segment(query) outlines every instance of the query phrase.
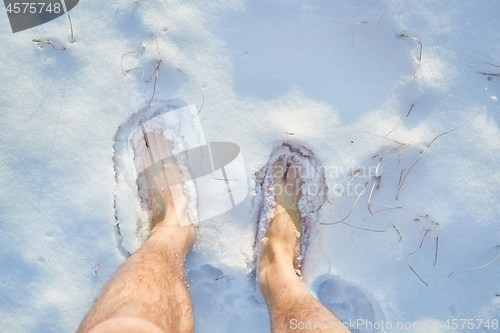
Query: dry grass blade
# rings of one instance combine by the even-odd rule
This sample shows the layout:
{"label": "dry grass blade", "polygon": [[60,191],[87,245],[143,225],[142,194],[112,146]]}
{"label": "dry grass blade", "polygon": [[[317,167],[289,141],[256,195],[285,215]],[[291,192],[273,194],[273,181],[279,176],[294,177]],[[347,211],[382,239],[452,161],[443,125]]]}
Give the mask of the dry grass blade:
{"label": "dry grass blade", "polygon": [[421,249],[423,244],[426,239],[426,237],[430,230],[427,230],[422,238],[422,239],[418,248],[414,251],[408,254],[403,257],[398,259],[398,260],[402,260],[416,253],[417,252]]}
{"label": "dry grass blade", "polygon": [[490,73],[482,72],[478,72],[478,74],[481,74],[487,76],[493,76],[500,77],[500,73]]}
{"label": "dry grass blade", "polygon": [[438,243],[439,237],[436,237],[436,241],[435,254],[434,266],[436,265],[438,258],[438,247],[439,241]]}
{"label": "dry grass blade", "polygon": [[152,36],[154,40],[157,51],[157,62],[154,70],[151,76],[147,82],[151,82],[151,81],[154,76],[154,86],[153,93],[148,105],[149,107],[156,93],[156,89],[157,81],[159,74],[159,70],[162,60],[160,51],[158,43],[156,38],[154,34],[152,34]]}
{"label": "dry grass blade", "polygon": [[354,34],[353,30],[352,29],[352,25],[356,25],[365,24],[368,22],[366,21],[362,21],[360,22],[356,22],[349,25],[349,26],[351,33],[351,47],[353,46]]}
{"label": "dry grass blade", "polygon": [[371,158],[375,158],[391,152],[407,147],[412,146],[409,144],[401,144],[400,146],[393,148],[378,154],[375,155]]}
{"label": "dry grass blade", "polygon": [[490,265],[495,262],[499,257],[500,259],[500,254],[498,254],[493,260],[484,265],[478,267],[472,268],[471,268],[472,270],[479,269],[483,268]]}
{"label": "dry grass blade", "polygon": [[126,71],[123,70],[123,61],[124,57],[130,54],[132,54],[140,51],[146,48],[144,46],[140,46],[142,47],[138,49],[130,52],[125,53],[121,58],[121,69],[122,73],[124,76],[129,72],[132,70],[137,69],[137,68],[130,69]]}
{"label": "dry grass blade", "polygon": [[419,279],[419,280],[427,286],[429,285],[417,274],[417,273],[408,263],[407,264],[409,267],[413,272]]}
{"label": "dry grass blade", "polygon": [[378,162],[375,172],[375,175],[378,175],[378,172],[383,158],[380,158],[379,164]]}
{"label": "dry grass blade", "polygon": [[373,212],[371,210],[371,205],[370,203],[373,192],[380,180],[380,176],[378,176],[374,182],[373,184],[368,198],[367,205],[368,210],[371,216],[374,216]]}
{"label": "dry grass blade", "polygon": [[405,175],[401,180],[398,189],[396,197],[397,200],[398,198],[400,189],[401,189],[408,175],[413,168],[420,160],[423,156],[427,150],[426,148],[420,155],[419,157],[411,166],[407,171],[405,174]]}
{"label": "dry grass blade", "polygon": [[[494,73],[482,72],[478,72],[476,73],[488,76],[500,76],[500,73]],[[488,65],[496,67],[500,67],[500,65],[498,65],[486,62],[473,62],[475,63],[479,63]]]}
{"label": "dry grass blade", "polygon": [[326,199],[330,204],[332,204],[330,200],[329,199],[330,193],[336,189],[337,187],[338,186],[350,178],[352,177],[350,176],[347,177],[343,179],[343,180],[336,184],[329,190],[327,194]]}
{"label": "dry grass blade", "polygon": [[379,210],[375,212],[385,211],[384,210],[400,209],[403,207],[399,206],[394,206],[380,203],[373,201],[370,202],[372,203],[383,207],[387,207],[389,208]]}
{"label": "dry grass blade", "polygon": [[[148,104],[149,107],[151,103],[155,96],[156,92],[156,86],[159,73],[159,63],[158,63],[155,70],[156,74],[155,76],[154,83],[153,93],[150,100]],[[148,82],[150,82],[149,80]]]}
{"label": "dry grass blade", "polygon": [[422,55],[423,47],[421,41],[415,37],[410,36],[402,34],[401,33],[401,37],[408,38],[416,41],[420,44],[419,61],[422,61]]}
{"label": "dry grass blade", "polygon": [[480,64],[484,64],[496,67],[499,67],[500,69],[500,65],[495,64],[487,62],[473,62],[470,64],[475,64],[479,63]]}
{"label": "dry grass blade", "polygon": [[[418,219],[417,224],[423,231],[428,231],[437,232],[441,231],[439,224],[432,221],[431,225],[432,227],[432,229],[424,227],[420,224],[420,219]],[[440,228],[436,230],[434,227],[435,226],[439,227]],[[426,216],[422,218],[428,218],[428,216]]]}
{"label": "dry grass blade", "polygon": [[405,122],[409,116],[414,106],[414,104],[412,104],[407,114],[403,120],[394,128],[385,135],[385,137],[389,136],[389,135]]}
{"label": "dry grass blade", "polygon": [[436,284],[440,284],[444,282],[450,278],[453,274],[453,272],[449,274],[446,278]]}
{"label": "dry grass blade", "polygon": [[[414,217],[416,218],[416,222],[419,222],[420,218],[429,218],[429,216],[427,215],[421,215],[410,213],[403,211],[401,211],[402,207],[400,206],[393,206],[376,202],[375,201],[371,201],[371,203],[381,206],[385,207],[389,207],[389,209],[398,209],[398,212],[401,214]],[[427,229],[420,226],[423,230],[427,230]],[[436,230],[433,230],[429,229],[429,230],[434,231]]]}
{"label": "dry grass blade", "polygon": [[396,227],[393,223],[393,226],[397,232],[399,236],[399,242],[401,242],[402,238],[403,238],[401,233],[400,232],[398,228],[396,228]]}
{"label": "dry grass blade", "polygon": [[471,121],[476,117],[477,117],[479,113],[482,109],[484,107],[481,107],[476,113],[465,122],[454,128],[438,135],[427,144],[426,148],[423,150],[418,158],[407,171],[400,184],[398,190],[398,194],[399,196],[399,192],[403,185],[408,175],[416,164],[419,162],[424,155],[429,149],[432,144],[440,137],[453,132],[457,130],[467,124]]}
{"label": "dry grass blade", "polygon": [[71,39],[71,43],[74,43],[74,32],[73,28],[72,21],[70,13],[71,9],[71,0],[69,0],[68,4],[67,13],[70,25]]}
{"label": "dry grass blade", "polygon": [[37,43],[37,47],[42,48],[43,48],[43,45],[49,45],[55,50],[66,50],[66,48],[60,45],[55,43],[50,40],[46,40],[32,39],[33,42]]}
{"label": "dry grass blade", "polygon": [[351,182],[350,180],[349,185],[353,184],[352,183],[358,175],[363,174],[362,170],[356,170],[351,176]]}
{"label": "dry grass blade", "polygon": [[391,141],[400,145],[404,145],[407,143],[403,143],[394,139],[390,138],[380,135],[374,134],[369,132],[353,130],[356,132],[370,135],[381,138],[386,140]]}
{"label": "dry grass blade", "polygon": [[159,67],[161,63],[161,61],[162,60],[158,61],[152,74],[148,80],[145,82],[150,82],[152,81],[153,77],[157,78],[159,74]]}
{"label": "dry grass blade", "polygon": [[[352,225],[345,222],[342,223],[348,226],[351,226],[353,229],[351,233],[351,242],[357,247],[353,239],[354,231],[358,229],[360,230],[374,232],[386,232],[394,230],[396,230],[400,236],[400,240],[402,239],[402,235],[400,233],[398,229],[400,227],[396,227],[393,223],[393,228],[391,229],[387,229],[381,230],[359,227],[359,225],[367,219],[372,217],[373,216],[369,215],[364,218],[356,225]],[[401,209],[403,207],[390,207],[392,208],[387,208],[378,210],[373,213],[375,214],[384,211],[397,209]],[[408,224],[401,227],[402,228],[409,225],[414,223],[416,221],[413,221]]]}
{"label": "dry grass blade", "polygon": [[433,142],[437,139],[442,136],[453,132],[457,130],[467,124],[471,121],[476,117],[477,117],[481,110],[482,110],[483,106],[478,110],[478,111],[465,122],[454,128],[448,131],[442,133],[436,136],[427,146],[427,148],[429,148]]}
{"label": "dry grass blade", "polygon": [[364,192],[368,182],[366,182],[363,187],[363,188],[356,199],[349,212],[344,218],[339,220],[335,222],[322,222],[319,224],[328,225],[332,225],[336,224],[341,223],[347,219],[351,214],[360,198]]}
{"label": "dry grass blade", "polygon": [[132,71],[136,70],[140,70],[142,71],[141,78],[142,80],[144,77],[144,70],[141,68],[135,67],[137,68],[132,68],[127,70],[126,72],[125,70],[125,74],[127,74]]}
{"label": "dry grass blade", "polygon": [[185,76],[200,92],[202,97],[202,103],[200,108],[197,114],[198,115],[200,114],[204,106],[205,100],[204,93],[202,89],[195,83],[194,83],[188,75],[180,69],[178,67],[177,70]]}
{"label": "dry grass blade", "polygon": [[[368,228],[360,227],[356,225],[350,224],[344,221],[340,221],[344,224],[351,227],[356,229],[365,231],[382,233],[383,232],[387,232],[404,228],[409,226],[415,223],[416,221],[416,219],[415,219],[410,222],[402,226],[396,227],[395,225],[393,228],[385,229],[372,229]],[[327,223],[320,223],[323,224],[329,224]],[[335,224],[337,223],[332,223]]]}

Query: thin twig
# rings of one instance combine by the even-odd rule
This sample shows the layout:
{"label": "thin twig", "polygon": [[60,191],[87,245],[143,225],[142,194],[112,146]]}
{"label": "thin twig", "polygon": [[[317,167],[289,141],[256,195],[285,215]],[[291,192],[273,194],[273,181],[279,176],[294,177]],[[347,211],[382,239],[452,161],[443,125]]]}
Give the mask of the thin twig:
{"label": "thin twig", "polygon": [[381,135],[375,134],[369,132],[354,130],[356,132],[365,134],[372,135],[376,137],[378,137],[401,145],[405,145],[405,143],[400,142],[394,139],[386,137]]}
{"label": "thin twig", "polygon": [[349,25],[349,27],[351,31],[351,48],[353,45],[354,33],[352,29],[352,25],[366,24],[368,22],[366,21],[362,21],[360,22],[356,22]]}
{"label": "thin twig", "polygon": [[495,64],[487,62],[473,62],[470,64],[475,64],[477,63],[490,65],[496,67],[500,67],[500,65]]}
{"label": "thin twig", "polygon": [[422,55],[423,47],[421,41],[415,37],[410,36],[402,34],[401,33],[401,37],[407,38],[417,41],[420,45],[419,61],[422,61]]}
{"label": "thin twig", "polygon": [[488,76],[493,76],[500,77],[500,73],[490,73],[482,72],[478,72],[476,73]]}
{"label": "thin twig", "polygon": [[350,186],[352,183],[358,175],[363,173],[365,173],[360,170],[356,170],[351,176],[351,181],[349,183]]}
{"label": "thin twig", "polygon": [[326,199],[330,204],[332,204],[330,200],[329,199],[330,193],[336,189],[337,187],[338,186],[351,177],[352,176],[349,176],[343,179],[343,180],[336,184],[329,190],[327,194]]}
{"label": "thin twig", "polygon": [[[380,206],[387,207],[389,208],[383,210],[396,209],[400,209],[403,207],[399,206],[394,206],[380,203],[373,201],[371,201],[371,203],[379,205]],[[381,211],[382,211],[382,210],[378,210]],[[416,216],[418,215],[413,215]]]}
{"label": "thin twig", "polygon": [[[379,232],[379,233],[392,231],[395,230],[404,228],[411,225],[415,223],[417,219],[415,219],[410,222],[402,226],[391,228],[385,229],[372,229],[368,228],[360,227],[359,226],[350,224],[344,221],[342,221],[342,223],[353,228],[365,231],[374,232]],[[330,223],[320,223],[323,224],[332,224]]]}
{"label": "thin twig", "polygon": [[204,93],[202,89],[195,83],[194,83],[188,75],[180,69],[178,67],[177,70],[183,74],[201,93],[202,97],[202,103],[200,108],[197,114],[198,115],[200,114],[204,106],[205,100]]}
{"label": "thin twig", "polygon": [[397,227],[393,224],[393,226],[397,232],[399,236],[399,241],[400,243],[403,237],[402,236],[402,235]]}
{"label": "thin twig", "polygon": [[73,28],[72,21],[70,13],[71,9],[71,0],[69,0],[68,3],[67,13],[70,25],[71,37],[71,43],[74,43],[74,32]]}
{"label": "thin twig", "polygon": [[[379,232],[385,232],[393,230],[396,230],[399,234],[398,228],[393,224],[394,229],[388,229],[380,230],[365,228],[359,227],[359,225],[367,219],[372,217],[369,214],[355,225],[351,225],[345,222],[342,223],[346,225],[353,227],[353,229],[351,233],[351,240],[353,244],[357,247],[354,243],[353,238],[354,231],[357,229],[366,231]],[[374,214],[384,211],[397,209],[401,209],[403,207],[389,207],[391,208],[386,208],[375,211]],[[403,227],[407,226],[415,222],[416,221],[412,221],[412,222],[404,226],[401,227]],[[400,241],[402,237],[403,236],[401,236]]]}
{"label": "thin twig", "polygon": [[127,74],[132,71],[135,70],[140,70],[142,71],[141,78],[142,80],[144,77],[144,70],[141,68],[135,67],[137,68],[132,68],[127,70],[126,72],[125,70],[125,74]]}
{"label": "thin twig", "polygon": [[[400,184],[401,184],[402,176],[404,170],[402,169],[400,173],[400,175],[398,183],[398,188]],[[396,198],[397,200],[397,197]]]}
{"label": "thin twig", "polygon": [[150,78],[147,82],[151,82],[153,76],[155,77],[154,82],[154,86],[153,93],[149,102],[148,106],[150,106],[153,99],[156,93],[156,89],[157,81],[159,75],[159,71],[160,65],[162,61],[161,55],[158,43],[156,38],[154,34],[152,34],[155,44],[157,51],[157,62],[154,70]]}
{"label": "thin twig", "polygon": [[380,158],[379,163],[378,163],[375,171],[375,175],[378,175],[378,172],[383,158]]}
{"label": "thin twig", "polygon": [[420,219],[418,219],[417,224],[418,225],[420,229],[423,229],[421,230],[428,232],[426,231],[439,232],[440,230],[440,229],[436,231],[434,227],[435,223],[433,220],[431,224],[432,228],[432,229],[424,227],[419,223],[420,221]]}
{"label": "thin twig", "polygon": [[498,254],[493,260],[486,264],[478,267],[472,268],[471,268],[472,270],[479,269],[483,268],[491,264],[497,260],[499,257],[500,259],[500,254]]}
{"label": "thin twig", "polygon": [[375,158],[391,152],[407,147],[412,146],[409,144],[401,144],[400,146],[393,148],[381,153],[375,155],[371,158]]}
{"label": "thin twig", "polygon": [[145,47],[141,45],[141,48],[138,49],[130,52],[125,53],[121,58],[121,70],[124,76],[130,71],[137,68],[134,68],[130,70],[124,71],[123,68],[123,60],[125,56],[130,54],[138,52],[144,49],[145,49]]}
{"label": "thin twig", "polygon": [[349,217],[360,198],[362,194],[363,194],[368,183],[369,182],[366,182],[357,198],[356,199],[349,212],[344,218],[339,220],[335,222],[321,222],[321,224],[328,225],[332,225],[340,223],[344,221]]}
{"label": "thin twig", "polygon": [[423,237],[422,238],[422,239],[418,248],[414,251],[408,254],[403,257],[398,259],[398,260],[402,260],[414,254],[420,250],[425,240],[427,235],[430,230],[427,230]]}
{"label": "thin twig", "polygon": [[[415,217],[419,220],[421,218],[426,218],[430,217],[427,215],[419,215],[398,210],[399,213],[410,216]],[[373,201],[370,202],[384,207],[389,207],[393,209],[400,209],[403,207],[398,206],[398,207],[380,203]],[[424,230],[428,230],[427,229],[420,227]]]}
{"label": "thin twig", "polygon": [[159,67],[161,63],[161,61],[158,61],[153,72],[150,77],[146,82],[148,82],[148,83],[152,81],[153,77],[158,77]]}
{"label": "thin twig", "polygon": [[438,241],[439,237],[437,235],[436,240],[435,255],[434,266],[436,265],[438,257],[438,246],[439,242]]}
{"label": "thin twig", "polygon": [[440,137],[442,136],[453,132],[472,121],[475,117],[477,117],[479,113],[482,109],[482,106],[476,113],[465,122],[454,128],[438,135],[427,144],[426,148],[423,150],[418,158],[407,171],[400,184],[398,190],[398,194],[404,183],[408,175],[413,168],[420,160],[429,149],[432,144],[433,143]]}
{"label": "thin twig", "polygon": [[416,272],[408,263],[407,264],[409,267],[420,280],[420,281],[426,285],[427,287],[428,285]]}
{"label": "thin twig", "polygon": [[[492,73],[482,72],[478,72],[476,73],[488,76],[500,76],[500,73]],[[471,64],[479,63],[488,65],[496,67],[500,67],[500,65],[498,65],[486,62],[474,62]]]}
{"label": "thin twig", "polygon": [[374,216],[373,212],[371,210],[370,203],[373,192],[378,182],[380,175],[377,179],[373,184],[368,198],[367,205],[368,210],[371,216]]}
{"label": "thin twig", "polygon": [[[50,40],[46,40],[32,39],[33,42],[37,43],[37,47],[42,48],[43,48],[43,45],[50,45],[55,50],[66,50],[66,48],[60,45],[55,43]],[[55,47],[57,46],[58,48]]]}
{"label": "thin twig", "polygon": [[436,284],[440,284],[444,282],[450,278],[453,274],[453,272],[449,274],[446,278]]}
{"label": "thin twig", "polygon": [[393,129],[386,134],[385,137],[389,136],[389,135],[406,121],[410,114],[414,106],[414,104],[412,104],[407,114],[403,120]]}

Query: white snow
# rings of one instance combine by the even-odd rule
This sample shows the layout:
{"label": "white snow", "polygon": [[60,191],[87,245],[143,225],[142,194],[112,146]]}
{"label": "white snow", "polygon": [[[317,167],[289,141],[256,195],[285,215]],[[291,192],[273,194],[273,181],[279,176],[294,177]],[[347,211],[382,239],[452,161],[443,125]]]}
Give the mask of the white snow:
{"label": "white snow", "polygon": [[[2,332],[74,332],[98,294],[125,258],[116,234],[114,205],[115,183],[113,152],[115,134],[130,116],[148,106],[154,91],[155,67],[160,63],[154,101],[176,99],[201,108],[200,119],[207,142],[233,142],[241,146],[250,189],[248,198],[236,208],[200,224],[195,247],[187,262],[197,332],[269,332],[268,312],[248,268],[252,265],[256,217],[253,202],[256,172],[267,162],[274,144],[292,138],[306,144],[324,165],[331,188],[357,170],[375,172],[381,157],[371,157],[399,146],[385,137],[408,145],[385,154],[375,175],[362,174],[341,183],[340,193],[334,190],[320,212],[320,223],[335,223],[349,214],[358,192],[366,184],[365,191],[344,223],[320,225],[305,258],[304,281],[313,293],[343,319],[428,324],[431,328],[411,328],[407,332],[485,331],[477,319],[489,320],[488,332],[494,332],[493,320],[500,320],[500,259],[479,269],[500,255],[500,150],[499,111],[500,78],[480,73],[500,74],[500,56],[498,2],[361,0],[353,1],[197,1],[118,0],[114,2],[83,0],[71,11],[76,41],[72,44],[67,16],[13,35],[6,13],[0,15],[2,70],[0,74],[0,238],[0,320]],[[68,50],[53,50],[48,44],[38,49],[32,38],[52,40]],[[376,176],[380,176],[380,188],[373,190],[370,207],[375,216],[368,218],[368,198]],[[425,150],[424,154],[408,175],[396,198],[399,180]],[[400,34],[419,38],[424,51],[419,62],[419,43]],[[384,230],[406,225],[398,231],[372,232],[358,228]],[[381,331],[360,326],[352,332]],[[444,327],[454,319],[458,319],[458,328]],[[474,328],[467,327],[461,319],[473,319]],[[431,143],[437,135],[458,128]],[[137,206],[130,214],[143,214]],[[412,112],[400,126],[412,104]]]}

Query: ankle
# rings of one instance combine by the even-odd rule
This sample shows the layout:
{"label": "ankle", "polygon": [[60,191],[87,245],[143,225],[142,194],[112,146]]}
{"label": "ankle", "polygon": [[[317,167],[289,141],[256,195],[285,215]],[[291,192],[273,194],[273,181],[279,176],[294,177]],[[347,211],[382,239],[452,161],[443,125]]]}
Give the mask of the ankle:
{"label": "ankle", "polygon": [[296,274],[292,264],[291,263],[275,262],[260,269],[258,280],[259,288],[264,297],[264,298],[275,297],[284,292],[294,290],[303,286],[301,279]]}
{"label": "ankle", "polygon": [[194,226],[190,225],[181,227],[180,225],[171,225],[159,223],[151,231],[147,242],[160,244],[168,254],[173,254],[185,259],[190,252],[195,242],[196,234]]}
{"label": "ankle", "polygon": [[259,284],[270,285],[275,280],[283,281],[286,280],[294,280],[298,278],[294,268],[294,256],[289,250],[286,242],[274,241],[267,244],[259,264],[259,277],[258,275]]}

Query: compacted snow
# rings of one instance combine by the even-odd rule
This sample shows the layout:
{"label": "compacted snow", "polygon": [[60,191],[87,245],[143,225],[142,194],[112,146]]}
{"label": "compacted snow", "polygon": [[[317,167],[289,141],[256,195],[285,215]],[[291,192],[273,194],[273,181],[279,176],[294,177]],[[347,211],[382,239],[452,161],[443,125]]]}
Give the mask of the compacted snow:
{"label": "compacted snow", "polygon": [[[322,207],[303,262],[303,281],[316,296],[352,327],[352,332],[496,332],[500,313],[500,250],[500,142],[499,121],[500,69],[499,4],[493,1],[284,1],[194,1],[121,0],[110,2],[82,0],[71,12],[74,31],[73,44],[66,15],[32,29],[13,34],[6,13],[1,18],[0,124],[0,323],[2,332],[74,332],[98,294],[128,254],[115,225],[131,223],[135,219],[122,219],[114,199],[121,194],[115,150],[121,129],[133,115],[171,100],[200,109],[199,120],[207,142],[229,142],[240,146],[248,183],[248,197],[234,209],[199,223],[196,243],[186,267],[194,304],[196,332],[269,332],[269,316],[252,274],[258,206],[255,173],[265,165],[274,146],[289,139],[312,150],[324,167],[329,199]],[[67,49],[37,46],[31,39],[50,40]],[[129,214],[143,214],[138,204]]]}

